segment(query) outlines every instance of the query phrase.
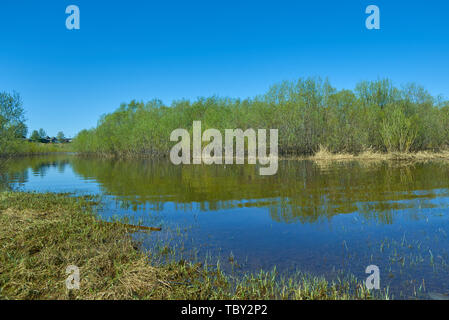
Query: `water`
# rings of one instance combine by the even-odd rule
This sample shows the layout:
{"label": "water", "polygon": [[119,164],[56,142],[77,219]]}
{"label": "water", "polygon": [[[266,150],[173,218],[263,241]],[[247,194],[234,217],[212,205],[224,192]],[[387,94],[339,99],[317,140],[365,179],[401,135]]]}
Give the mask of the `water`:
{"label": "water", "polygon": [[100,214],[106,219],[115,216],[129,216],[149,226],[162,226],[162,232],[156,232],[141,238],[146,246],[165,245],[175,246],[178,257],[215,260],[220,259],[225,269],[235,272],[270,270],[275,266],[279,272],[288,274],[298,270],[333,279],[342,272],[353,274],[362,280],[366,278],[365,269],[370,264],[378,265],[381,272],[381,288],[387,288],[396,298],[427,297],[429,292],[449,293],[449,179],[449,163],[436,161],[424,163],[382,162],[340,162],[280,161],[277,176],[260,176],[256,165],[173,166],[169,161],[89,159],[66,155],[16,159],[1,170],[0,186],[30,191],[71,192],[78,194],[101,194],[105,205]]}

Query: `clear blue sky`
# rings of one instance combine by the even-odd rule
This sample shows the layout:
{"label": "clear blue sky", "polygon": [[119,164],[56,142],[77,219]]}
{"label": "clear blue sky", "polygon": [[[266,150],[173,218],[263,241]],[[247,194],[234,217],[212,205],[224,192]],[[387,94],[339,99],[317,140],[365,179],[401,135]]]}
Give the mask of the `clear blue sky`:
{"label": "clear blue sky", "polygon": [[[44,1],[0,0],[0,91],[18,91],[23,97],[30,131],[42,127],[52,136],[61,130],[71,137],[81,129],[95,126],[100,115],[114,110],[123,102],[159,98],[168,104],[174,99],[214,95],[245,98],[264,93],[271,84],[284,80],[291,80],[306,76],[327,76],[336,88],[353,88],[358,81],[389,77],[397,84],[415,81],[423,85],[433,94],[449,97],[449,1],[352,0],[338,1],[325,0],[305,1],[246,1],[242,0],[172,1],[129,0],[123,1],[71,0]],[[365,26],[365,7],[370,4],[376,4],[381,10],[381,30],[367,30]],[[81,13],[81,29],[69,31],[65,26],[65,8],[71,4],[79,5]]]}

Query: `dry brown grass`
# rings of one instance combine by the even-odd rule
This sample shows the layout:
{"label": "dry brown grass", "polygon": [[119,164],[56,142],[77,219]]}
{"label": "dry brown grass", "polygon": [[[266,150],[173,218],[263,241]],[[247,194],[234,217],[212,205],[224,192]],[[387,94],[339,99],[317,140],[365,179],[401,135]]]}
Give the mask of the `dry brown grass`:
{"label": "dry brown grass", "polygon": [[[127,227],[118,223],[110,224],[98,223],[94,215],[90,213],[88,200],[52,195],[42,195],[2,193],[0,212],[0,242],[1,246],[0,263],[0,296],[4,298],[23,299],[66,299],[74,297],[81,299],[129,299],[153,294],[157,291],[165,290],[159,280],[158,270],[150,265],[147,256],[136,250],[127,232]],[[80,289],[70,292],[65,288],[66,268],[69,264],[79,266],[81,276]]]}
{"label": "dry brown grass", "polygon": [[307,157],[285,158],[286,159],[299,159],[304,160],[327,161],[350,161],[354,160],[361,161],[417,161],[444,160],[449,160],[449,150],[442,150],[438,152],[425,151],[413,152],[397,152],[383,153],[368,149],[358,154],[342,153],[333,153],[329,151],[327,147],[320,145],[319,150],[314,155]]}

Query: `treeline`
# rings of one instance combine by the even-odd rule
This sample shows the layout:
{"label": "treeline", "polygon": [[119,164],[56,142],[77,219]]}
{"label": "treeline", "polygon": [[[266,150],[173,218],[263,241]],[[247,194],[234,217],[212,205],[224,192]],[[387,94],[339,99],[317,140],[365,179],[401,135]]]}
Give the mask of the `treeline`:
{"label": "treeline", "polygon": [[409,152],[425,150],[438,151],[449,146],[449,102],[432,96],[421,85],[409,84],[399,88],[394,86],[390,80],[364,81],[357,84],[354,90],[336,90],[328,81],[317,78],[306,78],[294,82],[286,81],[272,86],[266,94],[246,100],[214,97],[200,98],[193,102],[186,100],[174,101],[171,106],[166,106],[159,100],[154,100],[147,103],[132,101],[128,104],[122,104],[115,112],[102,116],[96,128],[81,131],[74,140],[74,147],[78,152],[114,155],[134,155],[138,154],[167,155],[174,143],[169,141],[170,133],[177,128],[183,128],[191,131],[193,120],[202,120],[202,129],[215,128],[219,129],[250,128],[279,129],[279,152],[283,155],[304,155],[313,154],[322,146],[333,152],[346,152],[356,154],[366,150],[382,152]]}
{"label": "treeline", "polygon": [[33,142],[41,142],[45,143],[54,142],[66,142],[63,132],[59,132],[56,138],[52,138],[48,137],[43,129],[33,131],[28,140],[27,137],[28,129],[25,123],[25,112],[22,100],[18,93],[0,92],[0,160],[13,156],[19,155],[38,154],[65,151],[61,147],[51,146],[46,146],[41,143],[30,143]]}

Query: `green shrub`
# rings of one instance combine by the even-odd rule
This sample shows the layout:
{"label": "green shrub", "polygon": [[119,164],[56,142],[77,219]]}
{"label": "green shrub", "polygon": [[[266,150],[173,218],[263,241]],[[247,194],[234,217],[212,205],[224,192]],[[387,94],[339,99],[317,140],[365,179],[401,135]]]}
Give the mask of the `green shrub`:
{"label": "green shrub", "polygon": [[416,121],[412,118],[407,118],[404,112],[400,107],[390,106],[387,110],[381,124],[380,133],[382,140],[384,146],[388,152],[393,152],[397,151],[402,152],[409,152],[417,136]]}
{"label": "green shrub", "polygon": [[320,145],[325,146],[332,152],[360,153],[368,149],[376,151],[402,151],[437,150],[447,147],[449,143],[449,102],[438,102],[423,88],[414,84],[409,84],[400,89],[393,86],[391,81],[387,79],[359,83],[354,90],[337,90],[330,85],[329,81],[318,78],[308,78],[295,81],[286,81],[273,85],[266,94],[245,100],[215,97],[199,98],[192,102],[188,100],[174,101],[170,106],[166,106],[159,100],[154,100],[147,103],[132,101],[128,104],[123,104],[114,112],[103,116],[96,128],[80,131],[74,142],[74,147],[78,152],[126,156],[136,154],[167,155],[172,144],[169,140],[170,133],[176,128],[184,128],[191,131],[194,119],[202,121],[203,130],[209,128],[225,129],[230,128],[279,129],[279,154],[284,155],[293,154],[300,155],[316,153]]}

